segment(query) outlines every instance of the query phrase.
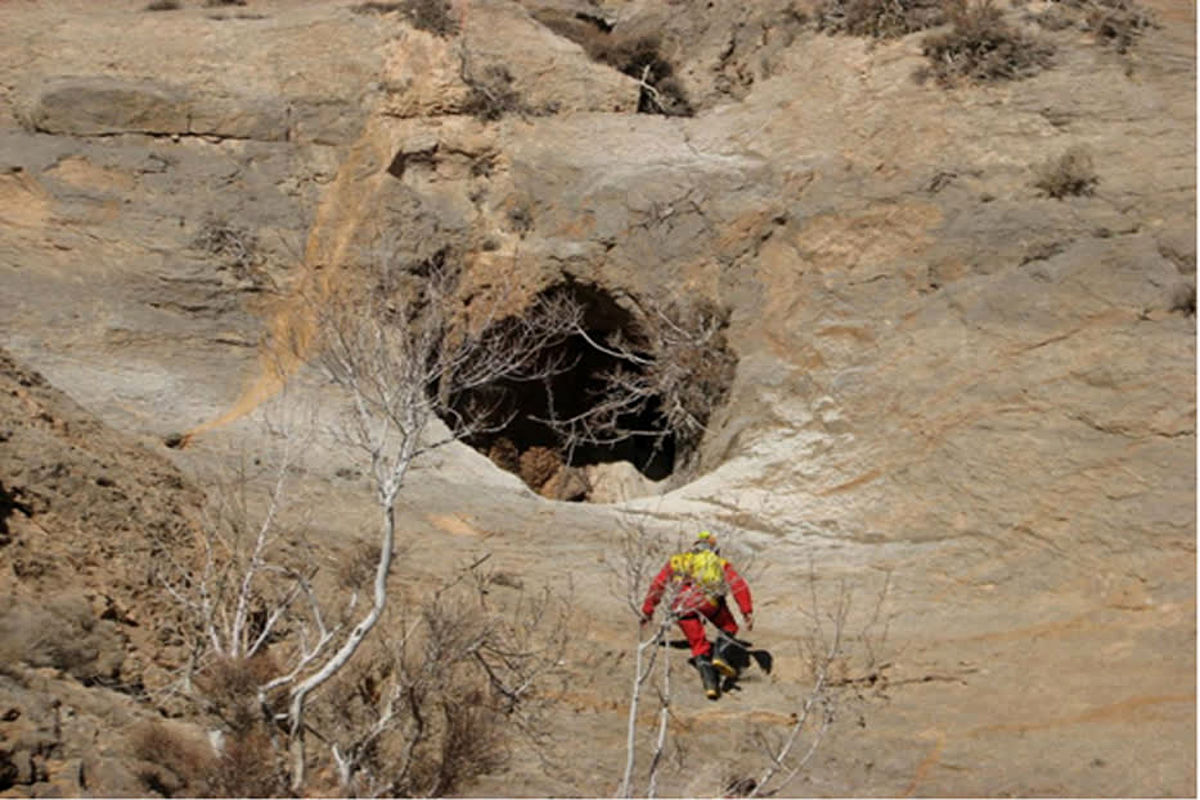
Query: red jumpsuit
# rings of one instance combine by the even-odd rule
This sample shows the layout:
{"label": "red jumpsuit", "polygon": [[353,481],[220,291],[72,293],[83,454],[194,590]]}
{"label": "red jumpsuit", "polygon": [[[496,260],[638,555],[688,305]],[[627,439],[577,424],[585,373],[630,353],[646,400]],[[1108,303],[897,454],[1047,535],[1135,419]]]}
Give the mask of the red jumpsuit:
{"label": "red jumpsuit", "polygon": [[[671,605],[671,609],[687,639],[693,656],[711,655],[712,647],[705,634],[703,621],[699,615],[703,614],[720,629],[733,636],[739,628],[723,596],[707,592],[688,573],[678,571],[673,557],[653,580],[642,607],[643,617],[650,618],[671,581],[676,580],[678,587]],[[752,613],[752,600],[748,584],[725,559],[720,559],[725,586],[733,596],[743,616],[748,618]]]}

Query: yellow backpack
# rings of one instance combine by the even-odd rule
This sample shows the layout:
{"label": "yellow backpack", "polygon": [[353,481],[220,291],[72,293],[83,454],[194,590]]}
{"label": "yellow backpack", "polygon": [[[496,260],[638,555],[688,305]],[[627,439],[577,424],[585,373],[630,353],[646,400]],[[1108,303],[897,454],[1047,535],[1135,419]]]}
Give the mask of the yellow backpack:
{"label": "yellow backpack", "polygon": [[688,552],[677,554],[671,557],[670,562],[675,582],[690,582],[707,594],[718,597],[725,595],[724,567],[727,561],[710,550],[701,550],[697,552]]}

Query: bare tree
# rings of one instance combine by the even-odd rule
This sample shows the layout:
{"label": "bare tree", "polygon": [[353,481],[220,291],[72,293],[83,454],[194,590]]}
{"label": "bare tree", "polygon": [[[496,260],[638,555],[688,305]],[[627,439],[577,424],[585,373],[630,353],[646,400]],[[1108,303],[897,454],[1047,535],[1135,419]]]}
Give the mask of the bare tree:
{"label": "bare tree", "polygon": [[330,743],[343,794],[378,796],[441,796],[453,791],[464,781],[501,764],[505,755],[501,732],[514,728],[536,734],[541,705],[530,696],[559,666],[566,643],[565,606],[546,591],[529,595],[519,591],[512,602],[499,606],[490,600],[491,575],[480,568],[486,554],[432,592],[411,620],[402,612],[399,637],[377,637],[370,658],[358,659],[332,683],[330,702],[323,704],[325,737]]}
{"label": "bare tree", "polygon": [[[826,612],[822,610],[816,590],[816,577],[810,565],[809,584],[810,589],[809,608],[804,612],[809,629],[801,644],[801,654],[808,666],[812,683],[799,709],[794,714],[795,720],[781,742],[770,743],[761,733],[756,737],[769,763],[746,796],[777,795],[804,769],[818,749],[835,718],[837,699],[831,686],[832,678],[831,671],[843,654],[844,636],[851,603],[851,595],[845,583],[841,583],[832,608]],[[807,745],[797,759],[793,753],[803,734],[807,734]]]}
{"label": "bare tree", "polygon": [[[808,668],[811,685],[793,716],[794,721],[785,735],[773,738],[759,730],[754,737],[767,762],[759,777],[735,780],[736,790],[726,793],[750,796],[777,796],[807,767],[825,739],[839,712],[846,702],[846,690],[862,685],[876,685],[889,663],[882,661],[890,620],[886,608],[891,586],[891,573],[886,573],[868,617],[856,633],[851,633],[852,591],[844,580],[839,581],[831,602],[823,602],[817,589],[818,582],[815,567],[810,563],[808,576],[809,598],[803,613],[807,627],[800,641],[799,654]],[[847,677],[848,663],[862,657],[866,673],[861,677]]]}
{"label": "bare tree", "polygon": [[[641,707],[643,692],[661,657],[661,673],[656,689],[659,707],[657,734],[650,754],[647,775],[648,794],[652,797],[656,790],[658,774],[666,748],[671,702],[671,689],[669,659],[660,651],[667,642],[666,638],[674,621],[670,614],[663,614],[648,626],[640,626],[634,661],[634,673],[630,693],[627,724],[625,768],[617,791],[618,797],[632,797],[637,792],[635,773],[638,759],[637,722]],[[617,584],[617,591],[624,600],[634,620],[641,616],[641,602],[653,577],[669,553],[665,540],[650,531],[644,521],[623,518],[620,545],[616,557],[607,564]],[[670,608],[673,597],[665,595],[661,603],[664,608]]]}
{"label": "bare tree", "polygon": [[[504,308],[513,306],[511,292],[498,291],[471,305],[458,294],[460,273],[441,259],[414,265],[398,261],[394,248],[382,250],[373,262],[374,273],[360,290],[328,294],[311,306],[317,322],[316,362],[325,376],[347,394],[347,407],[340,430],[340,441],[359,451],[369,467],[379,514],[379,548],[370,605],[351,628],[321,637],[301,668],[276,680],[289,687],[287,717],[292,754],[292,788],[303,786],[305,765],[305,704],[310,694],[344,668],[385,610],[396,537],[395,505],[413,460],[430,450],[481,431],[502,427],[495,407],[459,408],[456,399],[504,379],[535,380],[559,367],[542,358],[578,324],[579,309],[560,298],[540,298],[518,313],[503,315]],[[427,437],[430,424],[437,416],[448,421],[449,430],[438,438]],[[296,349],[303,352],[310,343],[298,341]]]}
{"label": "bare tree", "polygon": [[[578,323],[578,307],[563,299],[541,297],[525,303],[506,287],[474,287],[474,297],[465,299],[458,272],[444,261],[404,264],[385,251],[374,262],[367,281],[316,297],[308,307],[315,325],[293,327],[316,335],[276,345],[275,351],[313,357],[313,363],[330,382],[344,391],[345,407],[334,432],[335,441],[359,453],[371,479],[378,516],[369,587],[356,587],[332,602],[314,586],[315,570],[302,558],[288,558],[280,521],[294,454],[307,449],[302,439],[281,436],[285,452],[260,514],[218,492],[228,524],[209,522],[201,536],[202,565],[180,564],[165,580],[198,631],[194,664],[206,659],[244,665],[269,654],[272,665],[246,678],[276,749],[290,753],[285,772],[289,791],[300,792],[306,784],[308,705],[312,695],[346,667],[385,613],[397,538],[395,505],[414,460],[433,449],[478,432],[502,427],[506,422],[498,405],[478,401],[479,389],[503,380],[536,380],[560,367],[546,356]],[[533,650],[517,647],[521,630],[492,624],[477,639],[452,646],[436,625],[447,616],[435,608],[420,619],[421,640],[441,647],[431,665],[469,658],[484,689],[505,699],[510,711],[527,697],[542,672]],[[421,714],[418,694],[429,681],[412,677],[426,668],[413,666],[407,633],[398,642],[389,693],[375,703],[379,715],[356,740],[339,744],[333,755],[347,784],[352,784],[373,742],[395,727],[400,716],[409,725]],[[439,417],[447,423],[439,434],[432,423]]]}

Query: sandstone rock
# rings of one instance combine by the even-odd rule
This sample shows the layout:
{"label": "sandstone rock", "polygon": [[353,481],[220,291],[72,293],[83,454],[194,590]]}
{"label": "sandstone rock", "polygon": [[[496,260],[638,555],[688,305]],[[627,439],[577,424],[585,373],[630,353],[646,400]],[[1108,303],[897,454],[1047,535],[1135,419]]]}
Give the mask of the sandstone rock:
{"label": "sandstone rock", "polygon": [[629,462],[622,461],[592,465],[586,468],[587,481],[591,488],[587,498],[593,503],[620,503],[633,498],[643,497],[660,493],[662,488],[644,476]]}
{"label": "sandstone rock", "polygon": [[54,81],[38,92],[28,116],[30,125],[37,131],[73,135],[96,135],[122,133],[179,134],[190,132],[188,103],[181,89],[150,80],[134,81],[97,76],[81,78],[63,78]]}
{"label": "sandstone rock", "polygon": [[472,81],[486,81],[489,69],[504,69],[511,78],[511,89],[515,94],[513,111],[527,110],[532,113],[565,113],[582,111],[631,112],[637,108],[638,88],[633,80],[608,66],[596,63],[577,45],[553,33],[538,23],[515,3],[487,1],[472,3],[465,17],[464,31],[470,59],[465,72]]}
{"label": "sandstone rock", "polygon": [[548,499],[571,502],[587,499],[590,490],[590,486],[585,471],[579,468],[562,465],[540,486],[539,493]]}
{"label": "sandstone rock", "polygon": [[538,491],[555,475],[559,472],[563,465],[561,455],[554,449],[542,446],[534,446],[521,453],[519,460],[519,474],[526,484]]}

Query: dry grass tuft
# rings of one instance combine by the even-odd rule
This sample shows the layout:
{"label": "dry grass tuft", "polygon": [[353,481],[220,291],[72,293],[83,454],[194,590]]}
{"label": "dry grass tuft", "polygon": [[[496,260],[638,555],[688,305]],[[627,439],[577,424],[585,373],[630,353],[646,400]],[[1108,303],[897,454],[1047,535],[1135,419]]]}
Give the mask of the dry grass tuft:
{"label": "dry grass tuft", "polygon": [[947,18],[944,0],[823,0],[816,10],[817,28],[831,34],[844,34],[877,38],[894,38],[943,24]]}
{"label": "dry grass tuft", "polygon": [[950,31],[928,35],[924,41],[923,53],[930,59],[930,65],[917,73],[918,81],[932,77],[942,86],[952,86],[964,80],[975,83],[1022,79],[1033,75],[1052,64],[1053,46],[1010,26],[1004,20],[1002,11],[989,0],[982,1],[954,11],[951,15],[953,26]]}
{"label": "dry grass tuft", "polygon": [[1044,196],[1056,199],[1061,199],[1072,196],[1088,196],[1092,194],[1099,179],[1094,168],[1093,158],[1088,150],[1081,146],[1073,146],[1056,158],[1052,158],[1034,167],[1035,176],[1034,185]]}

